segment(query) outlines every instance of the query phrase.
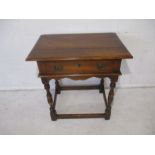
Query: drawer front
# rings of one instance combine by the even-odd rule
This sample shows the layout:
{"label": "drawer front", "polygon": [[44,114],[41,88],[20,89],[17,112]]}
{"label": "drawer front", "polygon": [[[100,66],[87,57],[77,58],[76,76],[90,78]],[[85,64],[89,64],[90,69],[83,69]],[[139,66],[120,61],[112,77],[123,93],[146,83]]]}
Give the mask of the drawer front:
{"label": "drawer front", "polygon": [[101,60],[103,61],[99,60],[101,61],[65,61],[47,62],[38,62],[38,65],[40,73],[41,74],[47,75],[52,74],[76,74],[93,73],[106,73],[119,72],[120,66],[120,60]]}

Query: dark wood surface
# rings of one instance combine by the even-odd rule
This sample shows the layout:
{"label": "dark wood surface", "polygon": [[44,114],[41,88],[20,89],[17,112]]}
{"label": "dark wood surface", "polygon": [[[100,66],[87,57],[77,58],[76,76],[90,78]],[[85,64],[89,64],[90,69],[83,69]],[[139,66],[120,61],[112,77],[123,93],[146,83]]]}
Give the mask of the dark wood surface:
{"label": "dark wood surface", "polygon": [[80,61],[75,60],[77,61],[70,60],[72,61],[49,61],[43,62],[45,61],[39,61],[38,64],[40,75],[54,75],[71,74],[80,74],[93,73],[91,74],[100,73],[119,73],[120,71],[120,65],[121,61],[119,60],[100,60],[94,61],[96,60],[88,61],[90,60]]}
{"label": "dark wood surface", "polygon": [[[50,114],[53,121],[64,118],[98,118],[103,117],[107,120],[110,119],[111,113],[111,105],[113,101],[114,95],[114,89],[119,76],[120,74],[121,76],[120,67],[122,59],[132,58],[132,56],[120,40],[115,33],[101,33],[99,34],[78,34],[46,35],[42,35],[39,39],[30,53],[26,59],[28,61],[36,61],[38,66],[39,72],[39,77],[41,77],[42,82],[46,91],[47,98],[50,108]],[[105,113],[78,114],[57,114],[56,110],[56,106],[57,94],[61,94],[61,91],[68,90],[82,90],[84,89],[99,89],[99,93],[103,93],[103,98],[106,106]],[[61,86],[58,80],[65,78],[68,78],[76,80],[83,80],[92,77],[97,77],[101,79],[100,85],[90,86]],[[110,89],[108,94],[106,95],[104,87],[104,78],[108,77],[110,80]],[[51,79],[55,79],[55,89],[54,100],[50,91],[50,87],[49,82]]]}
{"label": "dark wood surface", "polygon": [[42,35],[37,42],[31,52],[28,56],[26,60],[29,61],[45,61],[70,60],[88,60],[117,59],[132,58],[132,55],[131,55],[123,44],[115,33],[101,33],[97,34],[93,33],[95,34],[69,34],[49,35]]}

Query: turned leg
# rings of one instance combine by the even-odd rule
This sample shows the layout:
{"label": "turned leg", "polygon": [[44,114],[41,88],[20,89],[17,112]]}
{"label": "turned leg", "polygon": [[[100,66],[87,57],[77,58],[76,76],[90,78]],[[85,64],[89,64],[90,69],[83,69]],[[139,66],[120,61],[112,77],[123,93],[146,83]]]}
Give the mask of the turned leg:
{"label": "turned leg", "polygon": [[59,94],[61,93],[61,88],[58,80],[55,80],[56,89],[56,93]]}
{"label": "turned leg", "polygon": [[47,95],[47,100],[50,107],[50,112],[51,118],[54,122],[57,118],[56,115],[56,111],[54,106],[53,103],[52,95],[50,91],[49,79],[45,79],[43,78],[41,79],[43,84],[44,84],[44,87],[46,91]]}
{"label": "turned leg", "polygon": [[108,104],[105,91],[104,83],[104,79],[102,78],[100,83],[99,90],[100,93],[103,93],[103,97],[105,104],[106,108]]}
{"label": "turned leg", "polygon": [[116,83],[118,79],[118,77],[110,77],[110,90],[108,96],[108,101],[107,106],[105,112],[106,116],[105,117],[106,120],[109,120],[111,115],[111,106],[114,96],[114,89],[116,85]]}
{"label": "turned leg", "polygon": [[103,77],[100,81],[99,90],[100,93],[103,93],[104,85],[104,80]]}

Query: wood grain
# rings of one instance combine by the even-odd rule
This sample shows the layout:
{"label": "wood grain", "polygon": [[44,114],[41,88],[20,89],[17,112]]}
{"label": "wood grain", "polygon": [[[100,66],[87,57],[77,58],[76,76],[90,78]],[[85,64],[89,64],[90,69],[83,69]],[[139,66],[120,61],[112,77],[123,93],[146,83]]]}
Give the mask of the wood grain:
{"label": "wood grain", "polygon": [[[115,33],[97,33],[95,34],[70,34],[48,35],[41,35],[39,39],[26,59],[28,61],[36,61],[38,66],[39,72],[39,77],[41,77],[42,82],[46,91],[47,100],[49,104],[50,108],[50,114],[52,122],[58,119],[69,118],[105,118],[106,120],[110,119],[111,113],[111,106],[113,101],[114,95],[114,89],[119,75],[121,75],[120,68],[121,63],[122,59],[132,58],[132,56],[123,44]],[[66,90],[83,90],[86,89],[99,89],[99,93],[103,93],[103,98],[106,106],[105,113],[99,113],[77,114],[57,114],[55,107],[56,107],[57,94],[61,94],[61,91]],[[65,78],[69,78],[75,80],[84,80],[92,77],[102,78],[99,85],[91,86],[61,86],[58,80]],[[54,101],[50,91],[50,87],[49,82],[51,79],[55,79],[55,88]],[[110,90],[107,96],[104,87],[104,80],[107,76],[110,80]]]}
{"label": "wood grain", "polygon": [[120,72],[120,66],[121,60],[102,60],[94,61],[96,60],[88,61],[89,60],[83,61],[75,61],[71,60],[73,61],[45,61],[47,62],[39,61],[38,64],[40,74],[45,75],[54,74],[52,75],[63,74],[78,74],[95,73],[116,73]]}
{"label": "wood grain", "polygon": [[96,34],[91,33],[93,34],[69,34],[49,35],[42,35],[37,42],[31,52],[26,59],[28,61],[47,61],[64,60],[94,60],[111,59],[115,59],[132,58],[132,56],[123,44],[115,33],[102,33]]}

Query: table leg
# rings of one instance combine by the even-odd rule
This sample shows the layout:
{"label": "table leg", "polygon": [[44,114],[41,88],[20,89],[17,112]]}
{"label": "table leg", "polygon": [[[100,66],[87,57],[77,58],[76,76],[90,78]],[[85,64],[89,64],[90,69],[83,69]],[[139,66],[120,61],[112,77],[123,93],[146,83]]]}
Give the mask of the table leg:
{"label": "table leg", "polygon": [[57,94],[60,94],[61,92],[61,88],[58,80],[55,80],[56,90]]}
{"label": "table leg", "polygon": [[104,80],[105,79],[101,78],[99,88],[99,92],[102,93],[103,93],[104,85]]}
{"label": "table leg", "polygon": [[114,96],[114,89],[116,85],[117,79],[118,81],[118,76],[114,76],[116,77],[110,77],[110,90],[108,96],[108,101],[107,106],[105,112],[106,116],[105,114],[105,119],[108,120],[110,119],[111,113],[111,106]]}
{"label": "table leg", "polygon": [[46,91],[47,95],[47,100],[50,107],[50,111],[51,119],[54,121],[57,119],[56,112],[55,108],[53,104],[53,100],[52,95],[50,91],[50,87],[49,82],[51,80],[43,78],[41,79],[43,84],[44,84],[44,87]]}

